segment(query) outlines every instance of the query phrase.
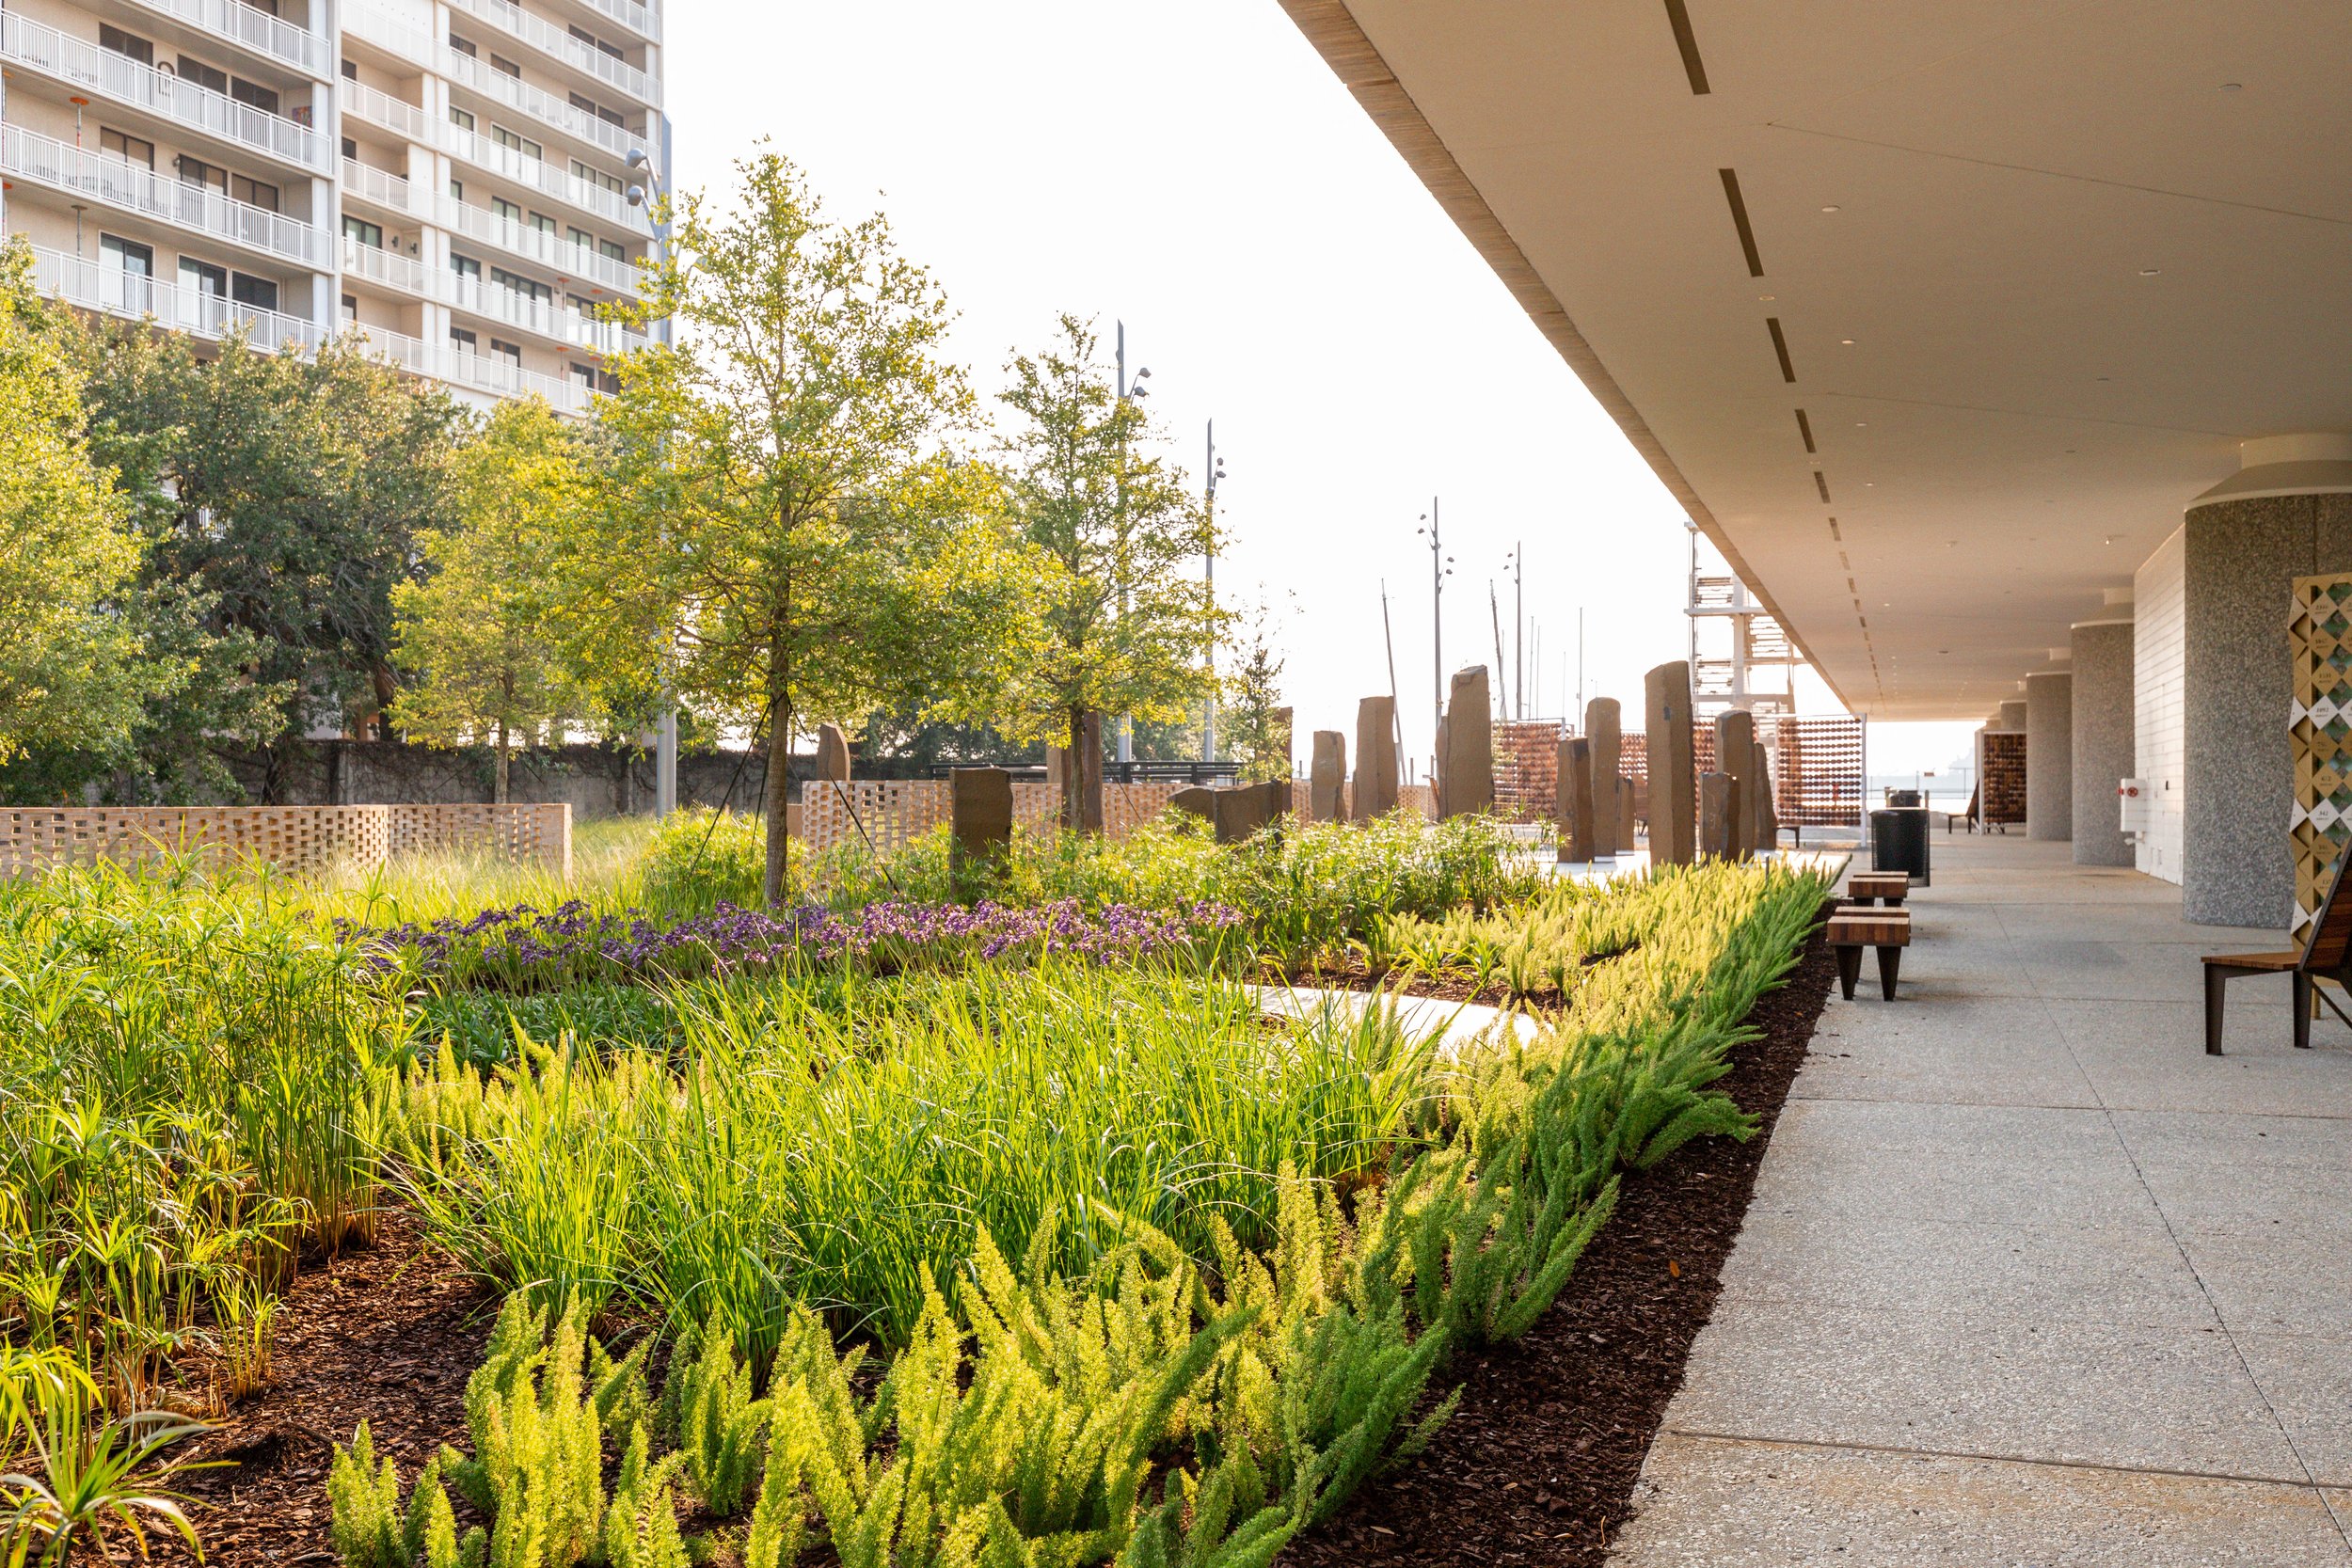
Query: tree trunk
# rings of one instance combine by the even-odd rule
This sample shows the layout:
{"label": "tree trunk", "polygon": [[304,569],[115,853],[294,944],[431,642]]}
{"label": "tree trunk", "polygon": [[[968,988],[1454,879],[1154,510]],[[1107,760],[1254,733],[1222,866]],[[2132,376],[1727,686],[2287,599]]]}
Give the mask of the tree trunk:
{"label": "tree trunk", "polygon": [[1080,830],[1083,817],[1084,769],[1080,763],[1084,739],[1085,711],[1073,706],[1067,716],[1066,745],[1062,771],[1061,826],[1066,830],[1073,832]]}
{"label": "tree trunk", "polygon": [[494,803],[501,807],[510,802],[510,731],[508,723],[501,718],[497,728],[497,742],[494,790]]}
{"label": "tree trunk", "polygon": [[766,903],[772,908],[784,905],[787,893],[789,747],[792,721],[787,692],[772,689],[770,702],[769,752],[765,780],[763,809],[766,831],[766,856],[763,893]]}

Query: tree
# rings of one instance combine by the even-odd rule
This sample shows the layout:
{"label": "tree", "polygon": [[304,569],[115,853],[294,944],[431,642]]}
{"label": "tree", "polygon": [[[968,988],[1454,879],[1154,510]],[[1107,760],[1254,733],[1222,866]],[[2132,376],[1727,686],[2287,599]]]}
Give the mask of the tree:
{"label": "tree", "polygon": [[[1002,447],[1012,503],[1025,537],[1039,557],[1040,634],[1010,690],[1004,726],[1018,736],[1051,736],[1078,754],[1089,713],[1124,713],[1143,721],[1178,720],[1214,687],[1203,658],[1228,620],[1190,563],[1214,546],[1213,520],[1190,494],[1180,469],[1149,449],[1154,436],[1138,404],[1116,397],[1091,325],[1065,313],[1057,341],[1036,354],[1016,356],[1009,367],[1012,384],[1000,400],[1023,418]],[[1065,769],[1064,822],[1081,825],[1080,768]]]}
{"label": "tree", "polygon": [[[450,463],[461,417],[447,396],[369,356],[357,340],[328,345],[313,356],[263,352],[232,335],[208,361],[184,336],[115,324],[86,334],[84,351],[95,455],[121,471],[126,488],[146,497],[151,541],[144,586],[179,594],[214,644],[208,690],[227,701],[267,692],[277,714],[258,738],[269,746],[262,794],[275,800],[282,786],[281,741],[324,721],[364,732],[396,696],[390,588],[417,572],[416,533],[451,525]],[[216,713],[187,710],[158,715],[164,730],[211,747],[237,738]]]}
{"label": "tree", "polygon": [[94,463],[86,438],[81,380],[61,341],[62,329],[32,293],[30,248],[16,240],[0,248],[0,761],[8,761],[39,745],[103,749],[126,739],[146,688],[170,673],[145,668],[120,607],[139,563],[139,547],[110,474]]}
{"label": "tree", "polygon": [[457,450],[453,465],[456,527],[421,530],[416,544],[430,575],[421,582],[400,582],[391,589],[399,654],[419,683],[396,698],[392,717],[409,735],[429,743],[455,746],[489,737],[495,749],[494,801],[508,803],[514,742],[583,711],[583,691],[570,680],[551,619],[552,572],[564,538],[586,502],[585,478],[573,435],[541,400],[501,404],[476,436]]}
{"label": "tree", "polygon": [[1287,660],[1275,638],[1271,610],[1262,601],[1240,626],[1229,651],[1232,674],[1225,684],[1225,718],[1231,738],[1231,748],[1244,782],[1281,781],[1292,778],[1294,738],[1289,719],[1282,712],[1280,683]]}
{"label": "tree", "polygon": [[740,189],[733,210],[719,214],[695,195],[659,214],[673,225],[671,256],[653,270],[635,320],[675,322],[675,343],[652,343],[618,360],[619,390],[602,410],[616,468],[598,532],[573,568],[581,580],[572,614],[583,657],[644,684],[646,651],[663,650],[673,691],[768,736],[766,897],[785,897],[788,742],[800,728],[824,720],[853,724],[877,709],[961,718],[975,709],[1019,636],[1025,561],[1001,521],[993,475],[948,456],[943,443],[970,418],[971,398],[960,372],[938,357],[950,312],[927,273],[899,256],[880,215],[846,226],[827,222],[796,166],[765,150],[738,166]]}

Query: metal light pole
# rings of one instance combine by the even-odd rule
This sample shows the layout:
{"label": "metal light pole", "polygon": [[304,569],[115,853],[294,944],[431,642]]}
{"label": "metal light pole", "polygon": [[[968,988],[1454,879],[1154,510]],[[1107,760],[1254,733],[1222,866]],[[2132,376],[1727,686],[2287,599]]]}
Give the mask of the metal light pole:
{"label": "metal light pole", "polygon": [[[1214,573],[1216,557],[1215,511],[1217,483],[1225,475],[1214,437],[1214,420],[1209,420],[1206,426],[1204,461],[1205,482],[1205,516],[1207,528],[1204,579],[1211,608],[1215,602]],[[1212,631],[1206,650],[1207,668],[1212,681],[1204,711],[1203,763],[1214,763],[1217,760],[1216,699],[1215,685],[1215,635]]]}
{"label": "metal light pole", "polygon": [[1524,614],[1523,587],[1524,545],[1522,540],[1506,558],[1506,564],[1512,572],[1515,588],[1515,626],[1513,649],[1514,668],[1514,705],[1518,718],[1523,721],[1529,717],[1526,683],[1526,623]]}
{"label": "metal light pole", "polygon": [[[1120,611],[1122,619],[1128,611],[1127,548],[1124,494],[1125,427],[1122,421],[1120,437],[1120,468],[1117,498],[1120,586]],[[1148,389],[1139,385],[1152,373],[1148,367],[1138,368],[1133,384],[1127,379],[1123,320],[1116,324],[1116,344],[1115,394],[1119,404],[1140,401],[1149,396]],[[1122,765],[1132,764],[1132,716],[1122,714],[1118,721],[1117,761]]]}
{"label": "metal light pole", "polygon": [[[663,677],[656,736],[656,818],[664,820],[677,806],[678,719],[676,703],[669,677],[672,649],[663,649]],[[660,193],[660,182],[643,148],[631,150],[627,161],[629,167],[642,173],[646,184],[631,185],[626,198],[632,208],[645,204],[648,184],[657,198]],[[655,225],[656,242],[666,256],[669,243],[669,226],[666,221]],[[771,736],[771,750],[781,745],[789,745]]]}
{"label": "metal light pole", "polygon": [[1432,557],[1433,673],[1434,712],[1438,722],[1443,721],[1445,695],[1441,639],[1441,601],[1443,578],[1452,575],[1452,556],[1442,556],[1439,530],[1439,510],[1438,498],[1433,497],[1431,510],[1422,517],[1422,526],[1416,532],[1425,538]]}

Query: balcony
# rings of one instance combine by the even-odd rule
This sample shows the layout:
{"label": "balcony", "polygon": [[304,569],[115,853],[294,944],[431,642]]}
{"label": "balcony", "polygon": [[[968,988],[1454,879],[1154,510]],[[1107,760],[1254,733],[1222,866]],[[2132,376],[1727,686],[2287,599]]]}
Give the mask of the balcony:
{"label": "balcony", "polygon": [[628,205],[621,194],[595,185],[541,159],[501,145],[485,136],[451,124],[439,127],[437,141],[445,150],[479,167],[498,173],[513,182],[559,200],[641,238],[650,237],[651,226],[641,211]]}
{"label": "balcony", "polygon": [[403,293],[450,305],[453,309],[570,348],[612,356],[644,344],[644,335],[551,303],[537,301],[497,283],[459,276],[452,270],[426,265],[413,258],[344,236],[342,250],[344,274],[369,279]]}
{"label": "balcony", "polygon": [[411,203],[411,186],[405,178],[345,158],[341,166],[343,194],[399,213],[421,215]]}
{"label": "balcony", "polygon": [[104,267],[95,261],[74,258],[48,247],[34,247],[36,291],[77,307],[129,320],[151,320],[156,325],[217,341],[242,328],[254,347],[274,352],[291,341],[303,352],[314,351],[327,337],[326,330],[307,319],[240,304],[221,296]]}
{"label": "balcony", "polygon": [[554,270],[560,277],[633,296],[642,289],[638,270],[633,263],[615,261],[540,229],[510,220],[443,195],[430,214],[421,214],[453,233],[463,234]]}
{"label": "balcony", "polygon": [[636,0],[579,0],[584,5],[626,27],[643,39],[659,43],[661,34],[661,16],[657,8],[636,3]]}
{"label": "balcony", "polygon": [[428,343],[407,335],[373,328],[358,328],[371,351],[406,372],[501,397],[542,396],[559,414],[586,415],[593,404],[593,392],[575,381],[522,370],[502,358],[466,352],[449,343]]}
{"label": "balcony", "polygon": [[237,0],[128,0],[148,10],[167,16],[222,41],[267,57],[319,80],[331,79],[335,70],[335,50],[326,39]]}
{"label": "balcony", "polygon": [[452,8],[476,16],[578,71],[592,76],[644,104],[659,107],[662,99],[660,80],[574,38],[566,31],[503,0],[452,0]]}
{"label": "balcony", "polygon": [[247,105],[203,86],[157,70],[10,11],[0,11],[0,57],[62,83],[83,93],[130,106],[245,150],[324,174],[331,168],[326,139],[303,123]]}
{"label": "balcony", "polygon": [[183,182],[118,158],[88,152],[16,125],[0,125],[0,171],[90,203],[138,215],[246,247],[307,268],[322,269],[330,263],[331,248],[324,232],[311,225],[229,197],[210,187]]}
{"label": "balcony", "polygon": [[357,117],[386,129],[410,141],[431,146],[431,128],[422,109],[375,88],[346,80],[342,85],[344,115]]}

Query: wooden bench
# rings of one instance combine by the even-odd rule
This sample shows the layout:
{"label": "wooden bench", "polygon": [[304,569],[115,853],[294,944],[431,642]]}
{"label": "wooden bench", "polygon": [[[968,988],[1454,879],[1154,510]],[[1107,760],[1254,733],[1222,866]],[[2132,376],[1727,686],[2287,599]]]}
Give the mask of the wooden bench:
{"label": "wooden bench", "polygon": [[2251,974],[2290,974],[2294,1047],[2309,1049],[2312,1020],[2321,1000],[2344,1019],[2344,1012],[2314,984],[2323,978],[2352,988],[2352,898],[2344,897],[2346,866],[2352,856],[2340,852],[2325,896],[2301,949],[2262,953],[2227,953],[2203,956],[2206,1054],[2221,1055],[2227,982]]}
{"label": "wooden bench", "polygon": [[1849,877],[1847,896],[1858,904],[1867,905],[1880,901],[1891,909],[1904,905],[1908,890],[1908,874],[1903,872],[1869,872],[1856,871]]}
{"label": "wooden bench", "polygon": [[1901,951],[1911,942],[1910,911],[1900,909],[1845,909],[1834,913],[1827,924],[1826,942],[1836,950],[1843,998],[1854,999],[1864,948],[1876,948],[1883,995],[1887,1001],[1895,998]]}

